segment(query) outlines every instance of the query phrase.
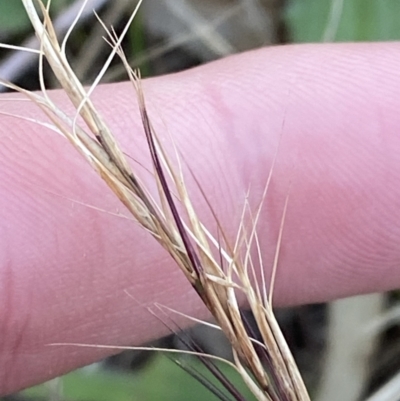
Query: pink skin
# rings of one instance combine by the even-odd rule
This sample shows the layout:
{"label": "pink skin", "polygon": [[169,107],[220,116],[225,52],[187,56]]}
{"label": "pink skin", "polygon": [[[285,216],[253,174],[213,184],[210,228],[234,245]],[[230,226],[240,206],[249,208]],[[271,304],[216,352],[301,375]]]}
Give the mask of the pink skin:
{"label": "pink skin", "polygon": [[[270,271],[284,202],[290,187],[289,202],[274,297],[275,304],[280,306],[323,301],[354,294],[393,289],[400,285],[400,49],[399,44],[317,45],[264,49],[233,57],[182,73],[146,81],[145,91],[150,111],[158,132],[167,141],[167,129],[207,194],[229,236],[234,238],[246,192],[250,187],[250,203],[254,209],[259,201],[279,143],[279,151],[259,227],[265,270]],[[0,393],[9,393],[97,360],[112,352],[67,346],[47,346],[55,342],[80,342],[96,344],[135,345],[167,333],[162,323],[145,309],[156,301],[193,316],[207,316],[195,294],[164,251],[132,222],[80,204],[74,200],[108,211],[126,213],[100,179],[64,139],[37,125],[2,115],[0,129],[0,244],[0,367]],[[129,83],[99,87],[95,94],[95,101],[129,154],[149,166],[147,151],[138,119],[134,94]],[[0,111],[44,119],[36,107],[27,102],[5,100],[9,95],[0,98]],[[208,226],[215,226],[188,173],[189,185]],[[65,103],[65,98],[57,92],[51,96]],[[127,296],[124,290],[128,291],[137,301]]]}

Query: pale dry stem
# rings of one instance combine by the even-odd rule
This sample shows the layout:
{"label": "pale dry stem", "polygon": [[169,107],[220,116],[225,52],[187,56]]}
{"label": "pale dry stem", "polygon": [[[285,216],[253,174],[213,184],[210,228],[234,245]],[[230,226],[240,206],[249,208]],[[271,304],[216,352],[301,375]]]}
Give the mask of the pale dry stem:
{"label": "pale dry stem", "polygon": [[[22,0],[36,33],[41,43],[41,54],[46,58],[58,80],[76,108],[77,114],[74,118],[69,117],[48,98],[43,84],[44,97],[21,90],[43,110],[53,123],[57,131],[63,134],[93,167],[114,192],[139,223],[145,229],[169,252],[212,314],[232,345],[235,364],[243,379],[258,400],[273,401],[305,401],[309,398],[298,370],[277,323],[264,289],[260,291],[253,279],[254,267],[249,259],[251,246],[258,242],[256,228],[259,211],[248,238],[244,226],[234,247],[230,247],[221,227],[219,229],[224,239],[223,243],[212,236],[199,219],[186,188],[181,171],[177,172],[163,149],[151,124],[138,74],[131,69],[120,46],[123,37],[116,37],[113,32],[108,32],[113,49],[112,54],[118,54],[124,64],[138,97],[141,117],[151,156],[160,202],[156,201],[143,185],[118,144],[108,126],[90,99],[95,84],[89,91],[85,90],[69,64],[65,54],[65,48],[58,43],[48,11],[41,2],[37,2],[45,19],[42,23],[32,0]],[[253,313],[265,346],[260,346],[250,337],[248,324],[243,320],[236,296],[238,291],[243,292]],[[78,114],[85,123],[86,128],[78,123]],[[245,245],[244,255],[240,248]]]}

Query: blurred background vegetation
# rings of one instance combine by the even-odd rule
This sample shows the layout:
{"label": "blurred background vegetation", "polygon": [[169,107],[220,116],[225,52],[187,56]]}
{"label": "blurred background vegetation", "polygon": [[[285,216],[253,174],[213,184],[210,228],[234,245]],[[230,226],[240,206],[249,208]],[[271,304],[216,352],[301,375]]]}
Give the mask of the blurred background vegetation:
{"label": "blurred background vegetation", "polygon": [[[142,75],[151,76],[182,70],[235,53],[263,46],[292,43],[350,41],[400,40],[400,0],[145,0],[140,14],[133,23],[124,46],[132,65],[141,68]],[[278,318],[315,400],[322,401],[355,401],[366,398],[370,401],[400,400],[400,331],[399,327],[400,315],[399,297],[397,293],[373,295],[338,301],[327,305],[314,305],[278,311]],[[128,352],[12,396],[5,397],[4,400],[76,400],[83,401],[188,400],[201,401],[214,399],[212,395],[169,358],[158,353]],[[68,55],[82,82],[90,83],[99,71],[110,49],[102,38],[103,30],[92,15],[95,9],[108,26],[113,25],[118,33],[137,2],[133,0],[90,0],[69,42]],[[0,0],[0,42],[33,47],[37,45],[20,0]],[[0,77],[16,82],[30,89],[38,89],[37,60],[31,54],[1,49],[0,54]],[[52,7],[55,25],[60,38],[64,35],[82,4],[82,0],[53,0]],[[208,352],[229,357],[229,352],[223,339],[201,327],[190,330],[190,335]],[[103,81],[116,81],[126,79],[122,67],[116,62],[111,67]],[[172,335],[154,345],[181,349],[182,345],[177,336]],[[49,73],[45,81],[50,88],[58,86]],[[197,369],[202,369],[197,361],[185,358],[183,363],[189,363]],[[222,366],[235,381],[234,373]]]}

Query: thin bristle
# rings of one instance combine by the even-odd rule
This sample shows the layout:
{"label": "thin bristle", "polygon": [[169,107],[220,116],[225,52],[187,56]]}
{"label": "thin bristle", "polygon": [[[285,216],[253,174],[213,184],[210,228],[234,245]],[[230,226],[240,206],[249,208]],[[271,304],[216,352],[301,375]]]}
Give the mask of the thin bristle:
{"label": "thin bristle", "polygon": [[220,383],[234,398],[237,401],[246,401],[235,386],[218,367],[210,357],[210,355],[205,354],[201,347],[200,347],[198,343],[188,336],[176,322],[172,322],[177,329],[177,331],[169,325],[166,320],[162,319],[158,317],[164,325],[170,332],[175,334],[186,348],[191,351],[194,352],[197,358],[205,367]]}
{"label": "thin bristle", "polygon": [[[139,95],[140,102],[139,105],[144,129],[149,147],[150,152],[156,173],[160,181],[162,188],[164,194],[178,230],[184,245],[192,267],[197,276],[200,276],[202,267],[196,253],[195,252],[188,236],[182,222],[181,218],[173,200],[167,181],[164,174],[163,168],[160,162],[155,145],[154,138],[147,111],[144,99],[144,97]],[[140,91],[139,94],[144,93]]]}
{"label": "thin bristle", "polygon": [[[194,368],[189,365],[184,364],[178,360],[173,361],[186,372],[199,382],[211,392],[218,398],[223,401],[233,401],[229,398],[216,386],[206,377],[202,373],[198,371]],[[243,397],[238,401],[247,401]]]}

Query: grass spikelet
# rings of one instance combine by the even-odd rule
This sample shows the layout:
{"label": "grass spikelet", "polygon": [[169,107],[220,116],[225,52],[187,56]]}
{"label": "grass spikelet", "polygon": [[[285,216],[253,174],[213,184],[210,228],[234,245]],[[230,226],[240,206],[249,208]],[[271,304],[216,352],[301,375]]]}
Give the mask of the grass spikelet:
{"label": "grass spikelet", "polygon": [[[162,147],[152,126],[140,80],[140,75],[131,69],[120,46],[127,28],[119,38],[113,32],[107,31],[112,51],[106,64],[92,88],[85,90],[69,64],[65,52],[65,42],[61,46],[56,38],[49,13],[49,4],[45,7],[40,1],[22,0],[41,45],[41,57],[48,61],[57,79],[77,110],[75,118],[69,117],[46,96],[46,90],[42,80],[42,95],[22,91],[45,112],[54,125],[55,130],[65,136],[78,151],[92,166],[126,207],[141,226],[147,231],[162,245],[175,261],[213,316],[232,346],[235,367],[258,401],[307,401],[309,398],[301,377],[273,314],[272,307],[264,289],[260,290],[253,282],[254,269],[250,256],[250,249],[258,244],[256,228],[259,212],[255,216],[249,234],[242,223],[235,245],[230,245],[226,239],[221,226],[219,230],[222,240],[213,237],[200,220],[193,205],[181,171],[176,170]],[[157,184],[159,201],[155,200],[143,184],[121,149],[108,126],[89,98],[115,53],[122,59],[139,101],[140,113]],[[252,331],[240,310],[237,298],[239,292],[244,294],[252,311],[262,338],[262,343],[253,339]],[[245,399],[226,383],[225,387],[234,399],[240,401]],[[132,20],[141,2],[140,0],[130,20]],[[42,12],[43,20],[39,17],[37,7]],[[78,123],[78,116],[84,121],[85,125]],[[211,371],[217,376],[219,372],[210,367]],[[222,383],[225,379],[217,377]]]}

